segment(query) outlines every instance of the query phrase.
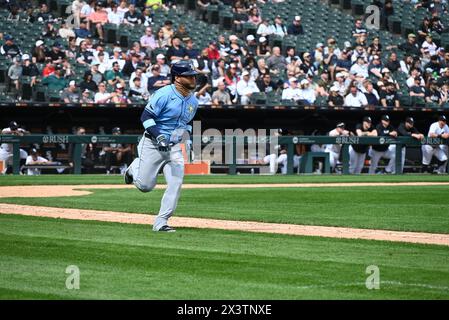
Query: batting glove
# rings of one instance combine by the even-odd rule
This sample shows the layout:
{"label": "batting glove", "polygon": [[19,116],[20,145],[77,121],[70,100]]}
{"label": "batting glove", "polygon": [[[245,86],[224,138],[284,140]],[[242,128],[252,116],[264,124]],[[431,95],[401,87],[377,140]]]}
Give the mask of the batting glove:
{"label": "batting glove", "polygon": [[162,152],[166,152],[170,151],[170,147],[169,143],[167,139],[164,135],[159,135],[156,139],[158,147],[158,150]]}

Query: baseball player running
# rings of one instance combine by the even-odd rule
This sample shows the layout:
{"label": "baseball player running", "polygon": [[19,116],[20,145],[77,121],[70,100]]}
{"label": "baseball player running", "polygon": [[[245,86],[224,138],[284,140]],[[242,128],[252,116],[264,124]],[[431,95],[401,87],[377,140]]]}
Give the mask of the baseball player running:
{"label": "baseball player running", "polygon": [[[186,131],[191,135],[192,127],[187,124],[192,121],[198,106],[198,101],[192,93],[196,86],[196,73],[190,61],[181,61],[174,64],[171,68],[172,84],[164,87],[156,91],[142,113],[141,119],[145,132],[138,146],[138,157],[132,163],[125,173],[125,183],[135,185],[141,192],[149,192],[156,186],[158,172],[162,169],[167,183],[167,187],[163,196],[159,213],[153,225],[153,231],[175,232],[175,229],[167,225],[168,220],[172,215],[176,208],[180,194],[184,173],[184,158],[179,143],[182,139]],[[186,142],[186,147],[191,150],[191,142],[190,138]]]}
{"label": "baseball player running", "polygon": [[[349,169],[350,174],[361,174],[364,164],[369,145],[349,145],[350,164]],[[372,118],[368,117],[364,117],[362,123],[356,124],[356,135],[361,137],[362,136],[377,136],[377,132],[372,126]]]}
{"label": "baseball player running", "polygon": [[[422,145],[422,152],[423,156],[422,160],[423,168],[423,172],[429,172],[429,166],[434,155],[437,158],[439,167],[436,173],[440,174],[444,174],[446,172],[446,168],[448,157],[448,145]],[[432,124],[429,129],[428,136],[432,138],[438,138],[449,139],[449,129],[446,117],[443,115],[439,117],[438,121]]]}
{"label": "baseball player running", "polygon": [[[341,149],[341,145],[339,144],[328,144],[325,148],[325,152],[328,152],[330,156],[329,158],[330,160],[330,164],[332,171],[334,171],[340,156]],[[340,136],[347,136],[349,135],[349,131],[345,130],[345,123],[342,122],[337,124],[336,128],[329,132],[329,136],[333,137]]]}
{"label": "baseball player running", "polygon": [[[411,117],[407,117],[404,122],[400,124],[397,130],[399,136],[405,136],[412,137],[418,140],[422,140],[424,137],[424,135],[420,133],[414,125],[414,119]],[[401,149],[402,154],[401,159],[402,163],[401,168],[401,174],[403,171],[405,162],[406,148],[405,146],[402,146],[402,151]]]}
{"label": "baseball player running", "polygon": [[[385,172],[390,173],[394,173],[395,163],[395,155],[396,145],[381,144],[383,145],[374,145],[372,146],[369,154],[371,158],[371,161],[369,170],[369,174],[375,174],[380,159],[383,158],[389,159],[388,165],[385,169]],[[376,126],[377,136],[386,137],[397,137],[397,132],[390,123],[390,119],[388,115],[383,115],[381,119],[381,123]]]}

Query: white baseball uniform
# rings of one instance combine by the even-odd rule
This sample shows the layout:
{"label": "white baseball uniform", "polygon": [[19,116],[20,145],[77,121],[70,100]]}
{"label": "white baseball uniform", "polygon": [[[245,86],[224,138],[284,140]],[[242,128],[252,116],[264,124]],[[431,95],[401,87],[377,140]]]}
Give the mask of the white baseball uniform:
{"label": "white baseball uniform", "polygon": [[[445,163],[440,165],[438,169],[438,173],[445,173],[447,164],[448,156],[448,145],[422,145],[422,154],[423,156],[422,161],[423,165],[430,165],[433,155],[440,161]],[[442,129],[439,125],[439,122],[436,122],[431,125],[429,129],[428,136],[431,136],[431,134],[441,135],[442,134],[449,133],[449,128],[447,124],[445,124]]]}
{"label": "white baseball uniform", "polygon": [[[341,144],[327,144],[325,148],[325,152],[329,153],[329,157],[331,169],[334,170],[338,162],[340,156],[341,150]],[[342,135],[336,130],[338,129],[333,129],[333,130],[329,132],[329,136],[333,137],[340,136],[344,136],[348,135],[347,131],[343,131]]]}

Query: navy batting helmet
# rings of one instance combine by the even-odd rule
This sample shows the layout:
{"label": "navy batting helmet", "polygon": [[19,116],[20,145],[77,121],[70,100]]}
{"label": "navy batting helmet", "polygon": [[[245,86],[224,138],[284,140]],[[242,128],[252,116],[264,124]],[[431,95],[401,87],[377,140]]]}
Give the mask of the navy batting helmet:
{"label": "navy batting helmet", "polygon": [[175,76],[194,76],[198,74],[198,72],[194,70],[193,62],[189,61],[179,61],[172,65],[171,70],[171,74],[172,78]]}

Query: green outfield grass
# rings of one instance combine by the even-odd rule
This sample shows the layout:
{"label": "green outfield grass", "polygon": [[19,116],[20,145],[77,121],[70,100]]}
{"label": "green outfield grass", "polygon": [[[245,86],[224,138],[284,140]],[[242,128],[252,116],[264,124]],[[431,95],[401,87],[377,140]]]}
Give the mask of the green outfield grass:
{"label": "green outfield grass", "polygon": [[[238,175],[234,176],[226,175],[188,176],[184,178],[185,183],[202,184],[206,184],[229,183],[229,184],[250,183],[254,184],[259,183],[328,183],[351,182],[449,182],[449,176],[436,176],[424,174],[422,175],[363,175],[359,176],[325,175],[298,175],[284,176],[278,175],[274,176],[264,175]],[[64,185],[87,184],[123,184],[123,177],[119,175],[52,175],[30,176],[17,176],[10,175],[6,176],[0,176],[0,186],[15,185]],[[158,183],[165,183],[163,176],[159,176]]]}
{"label": "green outfield grass", "polygon": [[[449,233],[449,186],[404,187],[398,186],[387,187],[287,188],[237,189],[187,189],[183,190],[175,216],[182,216],[208,218],[316,225],[353,227],[362,228]],[[39,198],[1,198],[0,202],[33,205],[72,208],[104,210],[139,213],[157,213],[164,190],[155,190],[149,193],[142,193],[136,189],[110,189],[108,190],[91,190],[94,194],[77,197]]]}
{"label": "green outfield grass", "polygon": [[[0,298],[7,299],[25,298],[30,299],[243,299],[449,299],[449,256],[447,247],[368,241],[344,240],[207,230],[182,229],[176,234],[152,233],[149,226],[51,219],[5,215],[0,216]],[[366,268],[371,265],[379,266],[380,273],[380,290],[368,290],[365,286]],[[66,290],[66,267],[74,264],[80,269],[80,290]]]}

